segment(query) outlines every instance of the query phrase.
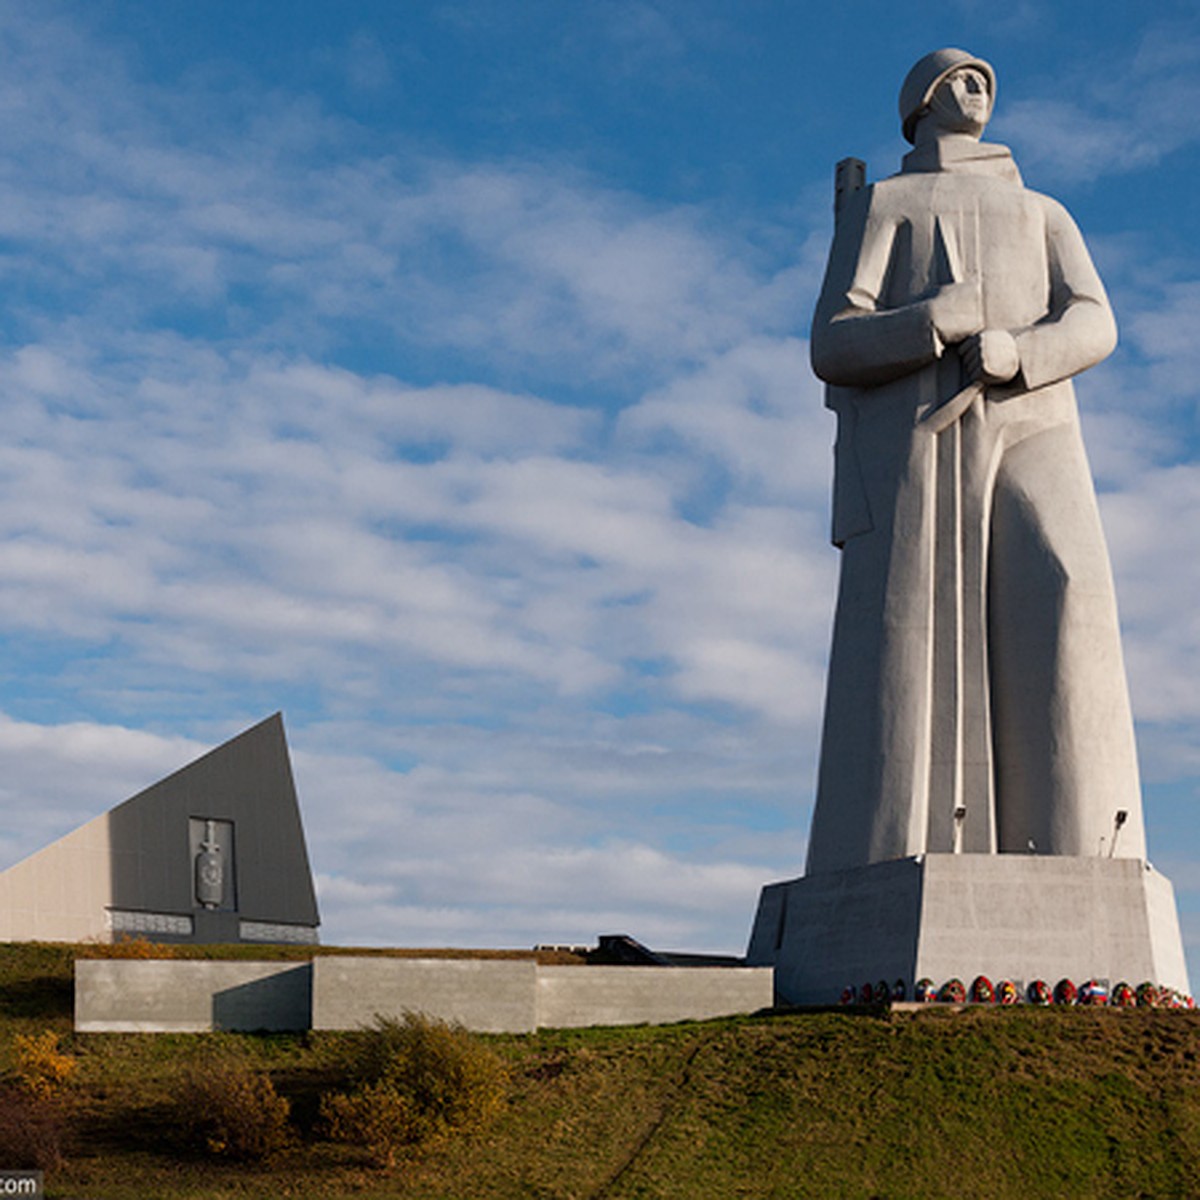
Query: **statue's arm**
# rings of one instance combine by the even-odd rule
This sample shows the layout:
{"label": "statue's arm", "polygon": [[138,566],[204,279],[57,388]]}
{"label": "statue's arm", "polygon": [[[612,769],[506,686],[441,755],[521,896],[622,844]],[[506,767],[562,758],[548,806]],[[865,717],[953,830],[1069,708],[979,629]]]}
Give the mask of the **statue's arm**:
{"label": "statue's arm", "polygon": [[1104,288],[1077,227],[1063,206],[1046,198],[1046,238],[1050,284],[1048,315],[1029,328],[1014,332],[1021,379],[1028,389],[1036,389],[1072,376],[1101,361],[1111,353],[1117,342],[1116,326]]}
{"label": "statue's arm", "polygon": [[909,374],[942,356],[945,344],[936,327],[933,301],[927,300],[892,308],[880,308],[894,251],[897,231],[895,223],[872,212],[869,188],[850,200],[838,221],[822,290],[815,312],[810,345],[813,370],[826,383],[849,387],[875,386]]}

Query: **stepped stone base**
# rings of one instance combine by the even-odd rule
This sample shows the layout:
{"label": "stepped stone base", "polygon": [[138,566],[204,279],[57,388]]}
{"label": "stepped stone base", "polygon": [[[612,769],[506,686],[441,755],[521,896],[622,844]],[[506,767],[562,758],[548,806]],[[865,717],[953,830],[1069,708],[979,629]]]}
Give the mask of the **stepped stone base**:
{"label": "stepped stone base", "polygon": [[927,976],[938,985],[955,976],[968,985],[979,974],[1015,982],[1100,979],[1137,984],[1145,979],[1191,994],[1171,882],[1142,860],[1021,855],[930,854],[770,884],[763,888],[747,954],[747,966],[774,966],[777,1003],[815,1005],[836,1003],[844,986],[902,979],[911,998],[916,980]]}

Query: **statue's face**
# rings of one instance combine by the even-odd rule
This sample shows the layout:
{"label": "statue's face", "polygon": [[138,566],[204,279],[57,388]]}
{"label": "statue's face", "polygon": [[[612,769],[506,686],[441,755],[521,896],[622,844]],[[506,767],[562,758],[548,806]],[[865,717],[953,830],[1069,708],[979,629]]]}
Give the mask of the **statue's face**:
{"label": "statue's face", "polygon": [[930,101],[928,113],[937,128],[946,132],[963,133],[978,137],[982,132],[990,116],[991,98],[987,80],[983,73],[972,67],[961,67],[950,73],[937,87]]}

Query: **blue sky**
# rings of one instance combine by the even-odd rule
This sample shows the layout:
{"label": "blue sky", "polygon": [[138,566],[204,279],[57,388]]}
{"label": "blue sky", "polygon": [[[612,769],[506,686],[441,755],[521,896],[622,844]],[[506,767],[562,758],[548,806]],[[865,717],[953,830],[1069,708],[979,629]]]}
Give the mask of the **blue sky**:
{"label": "blue sky", "polygon": [[1200,23],[1191,4],[956,3],[804,5],[767,0],[633,0],[407,3],[47,1],[0,5],[0,560],[2,867],[273,711],[285,712],[329,942],[523,946],[624,930],[658,947],[740,951],[761,884],[802,869],[837,558],[827,541],[831,421],[807,364],[807,329],[829,239],[833,163],[855,153],[876,177],[893,172],[902,153],[895,94],[911,62],[939,45],[963,45],[995,64],[1000,94],[990,137],[1011,145],[1028,184],[1063,199],[1086,233],[1121,322],[1120,350],[1077,384],[1115,568],[1140,742],[1152,860],[1175,881],[1193,961],[1200,946],[1200,620],[1200,446],[1196,423],[1200,349]]}

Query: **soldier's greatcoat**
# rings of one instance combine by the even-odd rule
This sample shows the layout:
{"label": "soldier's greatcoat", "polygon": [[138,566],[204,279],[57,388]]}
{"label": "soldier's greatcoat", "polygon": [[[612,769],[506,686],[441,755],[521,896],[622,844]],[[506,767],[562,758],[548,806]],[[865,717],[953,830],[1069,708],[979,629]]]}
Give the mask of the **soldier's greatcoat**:
{"label": "soldier's greatcoat", "polygon": [[[812,360],[839,418],[833,527],[842,560],[808,871],[815,873],[932,851],[1145,855],[1135,748],[1110,569],[1080,431],[1071,377],[1110,354],[1117,335],[1105,292],[1074,222],[1057,202],[1024,188],[1007,149],[962,138],[920,146],[906,157],[902,172],[853,194],[843,206],[812,331]],[[976,279],[982,282],[985,327],[1013,333],[1021,366],[1011,383],[991,387],[941,433],[924,417],[963,387],[959,355],[941,342],[931,319],[930,300],[942,286]],[[1129,815],[1113,845],[1116,811]]]}

